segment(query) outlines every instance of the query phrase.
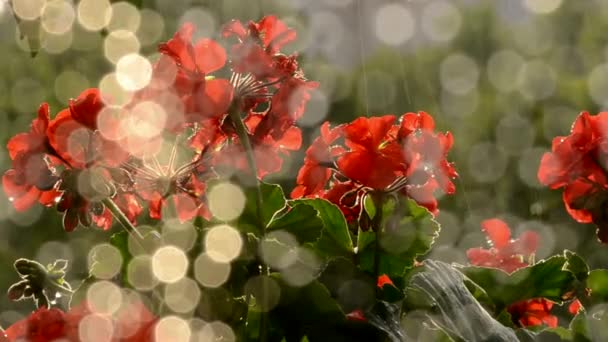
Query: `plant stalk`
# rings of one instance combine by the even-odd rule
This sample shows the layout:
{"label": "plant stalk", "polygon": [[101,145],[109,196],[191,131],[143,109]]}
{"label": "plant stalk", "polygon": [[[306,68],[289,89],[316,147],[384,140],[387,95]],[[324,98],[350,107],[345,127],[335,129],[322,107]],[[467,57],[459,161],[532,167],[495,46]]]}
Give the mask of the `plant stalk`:
{"label": "plant stalk", "polygon": [[[250,170],[250,176],[252,177],[256,192],[256,213],[260,226],[260,231],[263,235],[264,225],[262,212],[263,200],[260,184],[257,175],[257,164],[255,158],[254,152],[247,129],[242,119],[238,110],[238,105],[233,105],[229,111],[229,116],[233,124],[242,146],[245,151]],[[260,320],[260,328],[259,341],[267,341],[268,327],[267,316],[265,313],[261,313]],[[265,265],[261,264],[261,270],[266,270],[265,273],[269,273],[269,268]],[[268,289],[263,285],[262,292],[266,297]]]}
{"label": "plant stalk", "polygon": [[123,227],[129,234],[134,234],[141,240],[143,240],[143,236],[141,234],[130,221],[114,201],[110,198],[106,198],[101,201],[107,209],[111,212],[113,216]]}

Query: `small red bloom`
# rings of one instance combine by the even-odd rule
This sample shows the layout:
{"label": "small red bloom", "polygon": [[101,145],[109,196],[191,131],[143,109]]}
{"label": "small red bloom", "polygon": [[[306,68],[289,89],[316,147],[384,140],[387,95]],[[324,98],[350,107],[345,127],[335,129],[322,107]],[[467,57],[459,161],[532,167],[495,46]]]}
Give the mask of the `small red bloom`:
{"label": "small red bloom", "polygon": [[367,322],[367,320],[362,310],[361,309],[357,309],[347,314],[346,315],[347,320],[351,321],[360,322]]}
{"label": "small red bloom", "polygon": [[[504,221],[497,219],[490,219],[482,222],[482,229],[486,234],[488,238],[488,242],[491,246],[491,249],[475,248],[467,250],[467,256],[471,264],[477,266],[497,268],[509,273],[514,272],[519,269],[529,265],[528,261],[534,254],[538,246],[539,237],[537,233],[530,231],[523,232],[518,239],[512,240],[510,229]],[[514,322],[524,326],[532,326],[545,324],[551,327],[557,327],[557,317],[550,314],[553,303],[544,298],[535,298],[517,302],[510,305],[507,310],[511,315]]]}
{"label": "small red bloom", "polygon": [[148,342],[154,339],[154,326],[157,320],[141,301],[124,302],[122,307],[112,316],[95,313],[88,304],[84,302],[66,312],[56,308],[47,309],[45,306],[37,310],[27,317],[11,325],[5,332],[7,342],[53,342],[57,341],[76,342],[84,342],[79,331],[81,321],[89,316],[112,322],[113,333],[110,342]]}
{"label": "small red bloom", "polygon": [[510,305],[507,309],[510,314],[511,314],[513,321],[517,322],[522,326],[532,326],[545,325],[553,328],[558,326],[558,318],[550,313],[553,303],[543,298],[538,298],[536,299],[525,300]]}
{"label": "small red bloom", "polygon": [[573,315],[576,315],[581,310],[582,306],[582,305],[578,299],[575,299],[569,304],[568,309],[569,313]]}
{"label": "small red bloom", "polygon": [[490,249],[478,248],[474,248],[467,250],[467,256],[472,264],[478,266],[498,268],[508,273],[511,273],[519,269],[528,265],[527,261],[535,252],[538,245],[539,237],[537,233],[530,231],[525,232],[516,240],[512,240],[510,229],[504,221],[497,219],[490,219],[482,222],[482,230],[486,233],[489,242],[492,247]]}
{"label": "small red bloom", "polygon": [[339,126],[334,128],[330,128],[329,122],[324,122],[321,127],[321,135],[315,139],[307,150],[303,166],[300,170],[297,176],[297,185],[291,193],[292,198],[299,198],[317,194],[321,192],[331,176],[331,171],[329,166],[331,166],[335,157],[341,154],[345,150],[341,147],[331,145],[342,135],[343,126]]}
{"label": "small red bloom", "polygon": [[386,285],[389,285],[394,286],[394,284],[390,278],[385,274],[382,275],[377,278],[377,287],[382,288]]}

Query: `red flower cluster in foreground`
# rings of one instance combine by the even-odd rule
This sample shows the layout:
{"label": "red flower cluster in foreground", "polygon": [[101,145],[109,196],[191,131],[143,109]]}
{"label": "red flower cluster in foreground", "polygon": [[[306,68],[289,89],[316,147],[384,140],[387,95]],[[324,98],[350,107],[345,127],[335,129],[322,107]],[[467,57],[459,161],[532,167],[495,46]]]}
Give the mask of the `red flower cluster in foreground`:
{"label": "red flower cluster in foreground", "polygon": [[421,205],[436,213],[438,209],[435,191],[440,190],[448,194],[454,193],[455,187],[451,180],[457,176],[454,166],[445,159],[454,142],[451,133],[436,133],[434,121],[430,115],[424,112],[404,114],[399,120],[393,115],[357,119],[350,123],[331,128],[327,122],[322,125],[321,134],[307,150],[304,165],[300,170],[297,177],[297,186],[290,195],[295,198],[306,197],[321,197],[329,200],[341,207],[347,218],[352,219],[358,215],[360,199],[364,193],[369,191],[390,192],[400,192],[412,198]]}
{"label": "red flower cluster in foreground", "polygon": [[587,112],[582,112],[577,118],[572,127],[570,135],[564,137],[560,136],[554,138],[552,144],[552,152],[548,152],[543,156],[538,173],[538,178],[541,183],[553,189],[564,188],[563,201],[568,212],[576,221],[583,223],[593,223],[597,225],[599,239],[608,244],[608,177],[606,173],[608,152],[608,111],[592,116]]}
{"label": "red flower cluster in foreground", "polygon": [[[3,188],[18,211],[26,210],[37,202],[47,206],[55,206],[64,214],[64,228],[70,232],[79,225],[110,229],[112,222],[111,207],[118,206],[133,224],[144,209],[142,204],[147,203],[151,218],[160,219],[164,209],[173,209],[182,221],[199,216],[209,218],[205,195],[208,181],[225,171],[250,171],[241,137],[246,134],[251,143],[259,177],[279,171],[285,155],[301,146],[301,131],[295,124],[304,112],[310,90],[316,88],[318,83],[307,81],[297,62],[297,54],[285,55],[279,50],[296,38],[296,33],[273,15],[247,24],[236,21],[229,22],[222,31],[222,42],[207,38],[192,43],[194,25],[186,24],[167,42],[160,45],[161,58],[154,64],[151,80],[148,85],[134,93],[129,103],[118,103],[97,89],[88,89],[52,119],[48,104],[43,104],[29,132],[17,134],[7,143],[13,167],[3,175]],[[239,138],[238,126],[243,120],[245,126]]]}
{"label": "red flower cluster in foreground", "polygon": [[[487,236],[491,247],[490,249],[476,248],[468,249],[467,256],[471,264],[477,266],[498,268],[506,272],[511,273],[519,269],[529,265],[529,261],[535,253],[538,246],[539,238],[538,234],[531,231],[527,231],[521,234],[519,238],[514,240],[511,237],[511,231],[507,224],[503,221],[498,219],[491,219],[481,222],[482,229]],[[523,326],[532,326],[545,324],[551,327],[556,327],[558,322],[557,317],[550,313],[553,303],[543,298],[534,298],[536,299],[525,300],[514,303],[509,306],[507,310],[511,315],[514,322],[521,324]]]}
{"label": "red flower cluster in foreground", "polygon": [[47,342],[58,341],[75,342],[86,341],[96,338],[102,338],[106,341],[119,342],[147,342],[154,339],[154,330],[156,319],[141,302],[134,302],[124,305],[115,315],[111,316],[92,312],[87,304],[83,303],[67,312],[55,308],[49,309],[43,307],[37,310],[26,318],[13,324],[4,333],[4,337],[0,332],[0,341],[17,342],[23,341],[32,342]]}

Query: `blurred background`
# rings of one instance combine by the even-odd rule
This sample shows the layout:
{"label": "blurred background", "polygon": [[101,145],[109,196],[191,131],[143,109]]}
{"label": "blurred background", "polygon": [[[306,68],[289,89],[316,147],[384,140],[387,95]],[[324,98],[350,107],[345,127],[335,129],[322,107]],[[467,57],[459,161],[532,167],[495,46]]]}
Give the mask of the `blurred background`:
{"label": "blurred background", "polygon": [[[343,123],[364,115],[396,114],[422,110],[432,113],[440,130],[453,132],[456,143],[450,155],[460,175],[455,196],[441,198],[439,219],[443,232],[429,257],[451,262],[466,263],[466,249],[487,244],[478,224],[485,219],[498,217],[507,221],[517,236],[523,230],[536,230],[542,237],[537,260],[570,248],[586,257],[593,268],[608,268],[608,248],[596,242],[593,226],[577,224],[565,213],[560,192],[541,187],[536,177],[539,161],[554,136],[567,134],[574,119],[581,110],[597,112],[608,106],[608,1],[598,0],[573,1],[557,0],[231,0],[148,0],[112,2],[105,0],[12,0],[17,17],[26,19],[41,18],[41,38],[31,42],[21,38],[7,0],[0,0],[0,139],[3,145],[17,132],[26,131],[40,104],[47,101],[54,115],[86,87],[98,87],[117,96],[122,94],[113,72],[119,57],[136,52],[154,58],[158,43],[169,39],[182,22],[190,21],[198,25],[197,37],[217,35],[221,25],[231,19],[254,20],[273,13],[298,30],[298,42],[287,47],[288,52],[299,50],[301,64],[308,78],[321,83],[300,123],[305,129],[307,142],[316,136],[321,122]],[[16,213],[3,193],[0,197],[0,294],[18,279],[11,265],[19,257],[33,258],[45,264],[62,257],[71,260],[68,276],[74,286],[86,275],[91,250],[96,244],[107,241],[111,233],[84,229],[68,234],[63,231],[59,213],[38,206],[25,213]],[[13,303],[0,295],[0,325],[7,326],[32,309],[31,301]],[[283,173],[270,179],[291,189],[304,152],[292,154]],[[5,148],[0,149],[0,170],[11,167]]]}

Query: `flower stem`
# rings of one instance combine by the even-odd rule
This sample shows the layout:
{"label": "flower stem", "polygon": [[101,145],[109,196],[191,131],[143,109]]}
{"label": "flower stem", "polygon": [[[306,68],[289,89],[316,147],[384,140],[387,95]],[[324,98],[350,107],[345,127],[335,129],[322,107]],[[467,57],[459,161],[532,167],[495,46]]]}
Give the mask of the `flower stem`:
{"label": "flower stem", "polygon": [[123,227],[129,234],[135,234],[142,241],[144,237],[141,234],[130,221],[114,201],[110,198],[106,198],[101,201],[107,209],[111,212],[113,216]]}
{"label": "flower stem", "polygon": [[[244,149],[250,170],[250,174],[253,180],[256,190],[256,213],[260,226],[260,231],[263,235],[264,224],[262,212],[263,200],[260,184],[257,175],[257,167],[253,148],[245,125],[241,117],[238,109],[238,105],[233,105],[229,111],[229,116],[234,126],[235,130]],[[267,315],[263,312],[260,317],[260,330],[259,341],[267,341],[267,332],[268,328]],[[264,283],[262,291],[264,297],[268,296],[268,290]],[[261,268],[266,270],[266,273],[269,273],[269,267],[260,263]]]}
{"label": "flower stem", "polygon": [[252,178],[256,189],[257,213],[258,219],[263,225],[262,218],[263,220],[262,211],[263,199],[259,181],[257,177],[257,166],[254,153],[247,130],[238,110],[238,106],[234,105],[229,111],[229,116],[234,126],[236,132],[239,138],[239,140],[244,149]]}

